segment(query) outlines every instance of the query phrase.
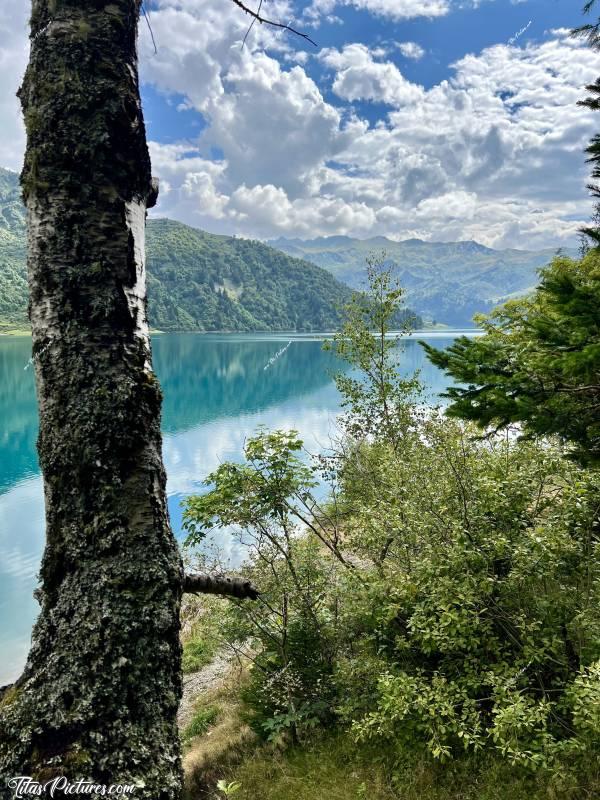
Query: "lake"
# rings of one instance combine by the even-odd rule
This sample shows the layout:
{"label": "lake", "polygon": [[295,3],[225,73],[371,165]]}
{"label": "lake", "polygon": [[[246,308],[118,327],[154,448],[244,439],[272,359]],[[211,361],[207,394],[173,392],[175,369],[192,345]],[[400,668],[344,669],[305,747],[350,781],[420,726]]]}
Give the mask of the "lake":
{"label": "lake", "polygon": [[[322,339],[316,336],[167,334],[153,337],[154,366],[163,388],[163,450],[168,479],[168,504],[174,531],[181,540],[181,499],[200,490],[203,479],[224,460],[240,459],[244,442],[259,427],[298,429],[308,451],[323,452],[335,431],[340,399],[330,373],[342,366],[331,353],[322,352]],[[37,418],[33,368],[26,368],[31,354],[31,340],[26,337],[0,337],[0,562],[0,685],[14,680],[24,667],[37,606],[33,595],[44,542],[44,516],[42,483],[36,454]],[[420,344],[411,339],[403,342],[403,371],[408,374],[418,369],[432,397],[437,397],[447,384],[446,377],[426,360]],[[447,347],[461,331],[417,333],[421,339],[436,339],[439,347]],[[241,556],[234,541],[225,539],[221,545],[232,564],[239,563]]]}

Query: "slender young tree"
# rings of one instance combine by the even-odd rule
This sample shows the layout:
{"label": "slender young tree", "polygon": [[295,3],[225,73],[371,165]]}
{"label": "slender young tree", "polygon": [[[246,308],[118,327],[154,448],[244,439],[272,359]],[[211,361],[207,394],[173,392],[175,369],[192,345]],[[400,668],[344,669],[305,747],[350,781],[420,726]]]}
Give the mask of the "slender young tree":
{"label": "slender young tree", "polygon": [[28,214],[28,268],[31,322],[40,418],[38,449],[45,488],[46,538],[38,597],[41,608],[24,674],[14,685],[0,692],[0,794],[12,776],[29,776],[41,782],[58,778],[136,785],[135,798],[173,800],[180,797],[182,780],[176,716],[181,690],[179,611],[183,589],[255,596],[252,588],[239,582],[184,576],[179,551],[168,521],[160,427],[161,391],[152,370],[146,311],[144,236],[146,209],[156,201],[157,187],[152,180],[138,85],[136,39],[141,0],[32,0],[30,60],[20,92],[27,131],[27,148],[21,183]]}

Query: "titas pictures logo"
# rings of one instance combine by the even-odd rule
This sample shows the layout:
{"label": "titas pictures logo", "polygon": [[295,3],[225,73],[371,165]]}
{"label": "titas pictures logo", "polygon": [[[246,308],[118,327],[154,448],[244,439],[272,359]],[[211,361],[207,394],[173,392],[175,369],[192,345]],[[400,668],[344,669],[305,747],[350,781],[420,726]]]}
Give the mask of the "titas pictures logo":
{"label": "titas pictures logo", "polygon": [[131,797],[137,788],[135,785],[119,784],[106,785],[94,783],[83,779],[71,783],[65,776],[57,777],[44,783],[40,783],[28,776],[19,776],[8,780],[8,787],[13,790],[15,800],[32,797],[41,797],[58,798],[66,796],[84,796],[93,797],[97,796],[122,797]]}
{"label": "titas pictures logo", "polygon": [[267,370],[272,364],[286,352],[292,343],[292,339],[290,341],[273,356],[272,356],[262,370]]}

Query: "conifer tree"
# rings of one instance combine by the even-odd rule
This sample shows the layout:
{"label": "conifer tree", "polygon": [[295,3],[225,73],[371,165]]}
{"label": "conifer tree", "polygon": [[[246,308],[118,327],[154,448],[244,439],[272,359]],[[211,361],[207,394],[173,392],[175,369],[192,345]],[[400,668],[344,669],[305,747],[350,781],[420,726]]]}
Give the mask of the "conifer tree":
{"label": "conifer tree", "polygon": [[600,463],[600,252],[594,247],[580,262],[559,255],[542,273],[540,286],[531,297],[506,303],[488,316],[477,319],[486,331],[482,338],[459,337],[445,352],[423,343],[431,361],[463,385],[450,388],[446,395],[452,402],[447,412],[451,415],[475,421],[485,428],[501,429],[518,422],[526,436],[558,435],[566,442],[572,455],[585,463]]}

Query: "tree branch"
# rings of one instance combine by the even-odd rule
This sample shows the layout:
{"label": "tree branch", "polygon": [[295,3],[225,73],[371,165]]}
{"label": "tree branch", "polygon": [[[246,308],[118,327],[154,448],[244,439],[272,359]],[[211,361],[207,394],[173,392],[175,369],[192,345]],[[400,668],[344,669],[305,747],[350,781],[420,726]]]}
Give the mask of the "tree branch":
{"label": "tree branch", "polygon": [[183,589],[185,593],[222,595],[239,599],[250,599],[255,600],[259,597],[259,592],[248,580],[241,578],[233,578],[221,576],[212,576],[204,574],[186,574],[184,578]]}
{"label": "tree branch", "polygon": [[253,21],[258,21],[259,23],[286,30],[295,35],[306,40],[317,48],[317,44],[307,35],[295,29],[288,25],[267,19],[261,16],[258,11],[254,11],[247,6],[240,0],[232,0],[233,3],[253,18]]}
{"label": "tree branch", "polygon": [[[241,578],[233,578],[221,576],[212,576],[204,574],[185,574],[183,584],[184,593],[223,595],[241,600],[248,599],[256,600],[259,596],[259,592],[248,580]],[[24,672],[14,683],[0,686],[0,700],[10,690],[19,688],[26,682],[28,672]]]}

